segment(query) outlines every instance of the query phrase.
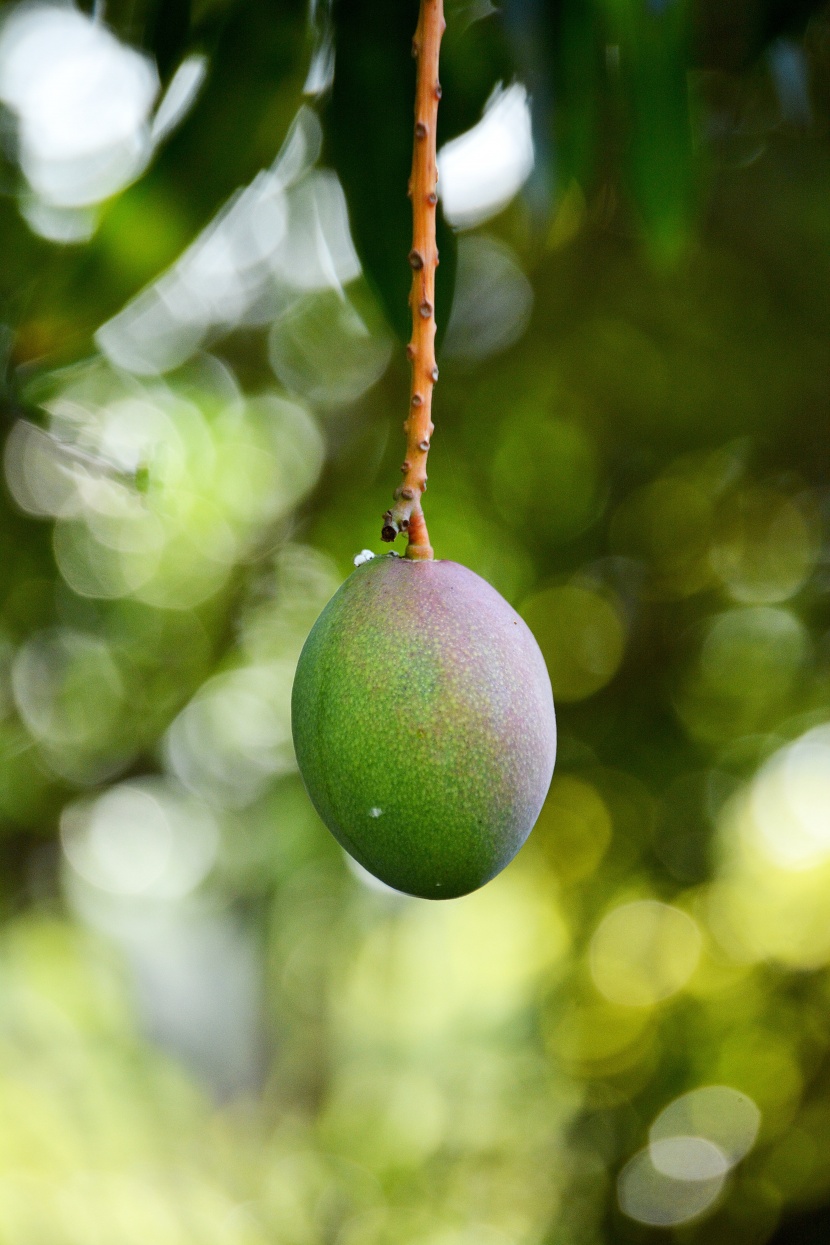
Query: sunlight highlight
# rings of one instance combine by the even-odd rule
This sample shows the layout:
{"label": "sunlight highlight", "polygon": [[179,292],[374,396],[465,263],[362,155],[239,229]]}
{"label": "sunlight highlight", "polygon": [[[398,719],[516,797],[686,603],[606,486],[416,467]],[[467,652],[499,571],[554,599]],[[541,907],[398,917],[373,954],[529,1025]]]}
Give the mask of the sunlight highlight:
{"label": "sunlight highlight", "polygon": [[497,214],[514,198],[532,172],[534,157],[530,110],[526,88],[519,82],[505,89],[497,85],[486,105],[482,119],[470,130],[444,145],[438,153],[439,191],[445,214],[449,222],[457,228],[470,228]]}

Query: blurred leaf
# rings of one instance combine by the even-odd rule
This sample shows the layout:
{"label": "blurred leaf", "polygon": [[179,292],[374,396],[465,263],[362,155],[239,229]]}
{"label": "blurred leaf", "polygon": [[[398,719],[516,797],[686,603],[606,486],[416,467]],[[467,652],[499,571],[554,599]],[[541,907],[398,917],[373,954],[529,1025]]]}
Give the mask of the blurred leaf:
{"label": "blurred leaf", "polygon": [[577,0],[563,0],[548,13],[552,18],[555,106],[554,128],[557,144],[557,170],[559,187],[564,192],[575,179],[585,191],[594,175],[598,152],[604,79],[601,17],[594,6]]}
{"label": "blurred leaf", "polygon": [[447,27],[441,48],[441,78],[444,92],[439,113],[439,143],[443,143],[470,128],[480,119],[482,109],[497,83],[511,81],[516,74],[518,66],[500,12],[493,8],[478,20],[463,19],[464,10],[457,15],[447,8]]}
{"label": "blurred leaf", "polygon": [[556,209],[574,181],[585,191],[589,189],[599,154],[604,87],[603,17],[597,5],[579,0],[506,0],[505,21],[522,81],[527,86],[531,102],[536,162],[527,191],[541,224],[545,224],[550,212]]}
{"label": "blurred leaf", "polygon": [[165,81],[171,76],[186,51],[191,27],[191,0],[156,0],[155,7],[150,17],[148,43],[156,58],[161,79]]}
{"label": "blurred leaf", "polygon": [[[330,156],[345,188],[357,250],[368,276],[396,333],[405,340],[409,331],[408,295],[411,274],[405,259],[411,245],[411,207],[406,191],[410,171],[415,77],[410,47],[417,19],[417,5],[410,0],[389,7],[380,0],[359,0],[337,6],[335,78],[326,125]],[[445,262],[448,248],[442,238],[438,244]],[[444,299],[437,294],[439,307]]]}
{"label": "blurred leaf", "polygon": [[691,31],[687,0],[602,0],[607,13],[610,45],[619,49],[619,87],[628,139],[623,159],[624,177],[655,257],[665,260],[675,257],[686,241],[694,207],[695,177],[687,80],[691,56]]}
{"label": "blurred leaf", "polygon": [[770,42],[782,36],[795,37],[802,34],[811,16],[825,8],[823,0],[731,0],[725,4],[720,0],[698,0],[693,9],[695,36],[695,63],[705,68],[739,72],[756,60]]}

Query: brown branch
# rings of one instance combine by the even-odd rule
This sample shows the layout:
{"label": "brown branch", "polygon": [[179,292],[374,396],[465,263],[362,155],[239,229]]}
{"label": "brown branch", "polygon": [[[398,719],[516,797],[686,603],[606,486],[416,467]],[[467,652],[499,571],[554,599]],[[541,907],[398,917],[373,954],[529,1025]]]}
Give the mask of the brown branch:
{"label": "brown branch", "polygon": [[439,375],[435,359],[435,270],[439,261],[436,244],[437,168],[436,145],[437,115],[441,89],[438,74],[440,45],[445,26],[442,0],[421,0],[419,19],[413,43],[413,54],[417,59],[417,74],[412,172],[408,188],[413,207],[413,245],[408,257],[413,273],[410,301],[412,316],[412,337],[406,351],[412,366],[410,406],[404,429],[407,439],[406,458],[402,466],[403,482],[394,495],[395,504],[384,516],[382,540],[392,542],[401,530],[407,532],[409,541],[405,556],[417,560],[431,560],[433,556],[420,499],[427,486],[427,457],[434,425],[431,420],[432,392]]}

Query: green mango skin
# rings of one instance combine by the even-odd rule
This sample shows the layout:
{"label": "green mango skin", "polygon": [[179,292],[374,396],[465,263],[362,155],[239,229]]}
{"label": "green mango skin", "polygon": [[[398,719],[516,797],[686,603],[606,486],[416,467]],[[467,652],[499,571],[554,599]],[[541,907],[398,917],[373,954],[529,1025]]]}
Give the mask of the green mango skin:
{"label": "green mango skin", "polygon": [[488,583],[463,566],[450,561],[414,561],[387,555],[370,560],[356,569],[332,598],[311,630],[299,660],[292,694],[292,729],[299,768],[314,807],[339,843],[364,867],[389,886],[415,896],[434,899],[458,897],[481,887],[509,863],[531,832],[548,790],[555,760],[556,728],[550,681],[541,652],[523,620]]}

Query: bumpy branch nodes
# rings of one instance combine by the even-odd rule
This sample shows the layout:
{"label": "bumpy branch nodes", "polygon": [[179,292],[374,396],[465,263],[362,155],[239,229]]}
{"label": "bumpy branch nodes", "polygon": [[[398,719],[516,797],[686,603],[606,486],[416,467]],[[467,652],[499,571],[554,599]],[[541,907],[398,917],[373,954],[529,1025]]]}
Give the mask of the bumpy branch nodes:
{"label": "bumpy branch nodes", "polygon": [[413,275],[410,297],[412,316],[412,337],[406,352],[412,365],[410,411],[403,428],[407,438],[406,457],[402,466],[403,482],[394,495],[394,506],[383,515],[382,540],[392,542],[400,532],[407,532],[409,541],[405,556],[417,560],[431,560],[433,556],[420,499],[427,486],[427,458],[433,427],[431,412],[433,387],[438,378],[434,347],[436,328],[434,310],[435,270],[439,260],[436,244],[437,167],[436,148],[437,113],[441,90],[438,75],[440,43],[445,27],[443,0],[421,0],[419,19],[412,50],[418,62],[412,171],[408,188],[413,206],[413,245],[408,257]]}

